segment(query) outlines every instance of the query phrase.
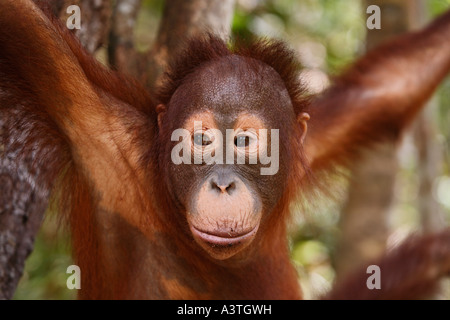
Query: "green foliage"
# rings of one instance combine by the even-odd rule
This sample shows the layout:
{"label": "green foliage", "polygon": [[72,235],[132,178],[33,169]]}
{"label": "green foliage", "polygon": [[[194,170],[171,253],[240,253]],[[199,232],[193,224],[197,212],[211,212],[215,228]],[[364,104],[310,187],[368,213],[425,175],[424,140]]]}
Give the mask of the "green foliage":
{"label": "green foliage", "polygon": [[[363,47],[363,41],[365,34],[365,22],[362,12],[362,8],[359,1],[306,0],[302,1],[285,0],[280,1],[268,0],[264,1],[240,1],[236,9],[236,13],[231,32],[235,35],[250,37],[261,36],[282,37],[300,46],[300,42],[318,42],[324,45],[327,50],[326,62],[328,71],[334,72],[353,60]],[[252,6],[245,3],[258,4]]]}
{"label": "green foliage", "polygon": [[430,13],[432,16],[436,16],[440,14],[449,8],[450,4],[450,0],[430,0],[432,1],[427,1],[428,9],[430,12]]}

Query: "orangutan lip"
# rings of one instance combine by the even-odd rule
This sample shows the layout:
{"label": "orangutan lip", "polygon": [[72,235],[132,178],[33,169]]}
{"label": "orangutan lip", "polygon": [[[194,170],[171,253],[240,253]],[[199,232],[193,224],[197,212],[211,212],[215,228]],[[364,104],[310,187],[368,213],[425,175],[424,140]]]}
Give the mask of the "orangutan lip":
{"label": "orangutan lip", "polygon": [[238,244],[248,240],[254,236],[258,228],[259,224],[257,224],[253,229],[248,232],[234,236],[226,233],[222,233],[222,232],[214,234],[210,232],[202,231],[198,229],[194,226],[191,226],[191,231],[192,229],[193,234],[197,236],[204,241],[213,245],[222,246],[230,246]]}

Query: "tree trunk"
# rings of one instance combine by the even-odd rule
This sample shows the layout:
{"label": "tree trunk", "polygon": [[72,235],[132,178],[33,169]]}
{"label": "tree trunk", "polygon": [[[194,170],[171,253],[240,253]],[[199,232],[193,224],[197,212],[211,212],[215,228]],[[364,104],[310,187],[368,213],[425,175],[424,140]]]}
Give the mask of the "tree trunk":
{"label": "tree trunk", "polygon": [[[38,231],[48,204],[49,191],[37,193],[34,186],[39,184],[39,172],[47,169],[43,168],[33,168],[33,155],[29,155],[22,161],[17,160],[17,150],[13,149],[10,141],[6,141],[2,133],[5,130],[14,130],[14,128],[6,128],[2,118],[5,114],[0,114],[0,184],[2,192],[0,194],[0,299],[11,299],[22,275],[26,259],[33,250],[35,237]],[[38,5],[49,4],[50,9],[56,14],[60,14],[64,20],[70,15],[65,12],[68,5],[78,5],[81,9],[82,29],[74,31],[88,51],[94,52],[103,45],[108,27],[108,22],[110,14],[110,1],[66,0],[53,1],[45,0],[35,0]]]}
{"label": "tree trunk", "polygon": [[185,43],[192,36],[209,32],[221,36],[225,39],[230,36],[232,19],[234,11],[235,0],[166,0],[162,18],[155,42],[150,50],[144,54],[136,52],[133,37],[134,22],[136,18],[140,1],[136,0],[118,0],[114,12],[113,24],[110,36],[109,55],[111,65],[121,71],[132,75],[141,81],[152,93],[158,85],[160,85],[161,77],[166,70],[169,62],[177,56]]}
{"label": "tree trunk", "polygon": [[428,106],[422,112],[413,125],[412,132],[417,151],[417,163],[419,179],[419,187],[417,203],[421,225],[423,232],[428,233],[436,232],[446,225],[444,213],[441,207],[433,195],[433,184],[436,178],[442,171],[443,156],[442,149],[437,140],[437,135],[435,130],[436,126],[436,122],[433,118],[434,111],[438,108],[436,101],[430,101]]}
{"label": "tree trunk", "polygon": [[111,28],[109,36],[108,53],[109,64],[114,68],[128,73],[129,75],[139,76],[139,70],[142,70],[142,66],[136,51],[134,41],[134,31],[135,29],[137,16],[141,5],[141,0],[117,0],[114,9]]}
{"label": "tree trunk", "polygon": [[[341,212],[340,228],[341,234],[337,247],[335,263],[337,278],[341,278],[355,267],[380,255],[385,251],[388,232],[387,220],[393,201],[395,178],[398,166],[396,155],[396,146],[391,143],[386,143],[364,153],[363,158],[352,170],[347,199]],[[367,30],[366,49],[369,50],[384,41],[397,34],[404,32],[409,29],[408,16],[408,5],[411,3],[400,0],[366,0],[364,10],[370,5],[378,5],[381,10],[381,29]]]}
{"label": "tree trunk", "polygon": [[231,23],[234,11],[235,0],[193,0],[189,1],[181,0],[167,0],[157,37],[152,49],[147,55],[146,84],[151,91],[160,84],[161,76],[167,68],[168,62],[178,55],[185,42],[191,37],[198,34],[213,33],[226,39],[230,36],[231,28]]}
{"label": "tree trunk", "polygon": [[[439,230],[446,225],[444,213],[441,207],[435,199],[433,195],[433,184],[436,178],[442,173],[443,153],[442,147],[438,142],[436,130],[437,126],[434,116],[437,112],[438,103],[436,99],[432,99],[417,118],[414,123],[409,134],[413,136],[413,140],[415,144],[417,153],[417,167],[419,182],[419,186],[417,204],[420,220],[420,224],[424,233],[431,233]],[[413,0],[411,6],[410,23],[412,28],[422,28],[426,23],[427,19],[425,1],[421,0]]]}
{"label": "tree trunk", "polygon": [[[348,196],[341,214],[340,226],[342,234],[338,244],[335,264],[338,278],[343,276],[356,266],[360,265],[382,253],[385,249],[389,228],[387,222],[393,203],[394,185],[398,166],[397,149],[393,144],[385,144],[365,154],[364,159],[352,172]],[[417,151],[417,165],[419,189],[417,204],[421,226],[424,232],[430,232],[438,230],[444,223],[444,216],[432,194],[432,185],[440,170],[439,165],[442,161],[442,154],[436,141],[432,116],[435,102],[431,101],[415,122],[411,130]],[[368,30],[366,48],[369,50],[390,37],[408,30],[422,27],[427,22],[425,1],[421,0],[408,1],[396,0],[380,0],[376,1],[366,1],[367,6],[373,4],[380,6],[382,14],[381,30]]]}
{"label": "tree trunk", "polygon": [[64,0],[64,4],[61,13],[60,11],[60,16],[65,22],[71,14],[66,12],[68,6],[73,5],[77,5],[80,7],[81,15],[81,30],[74,29],[74,32],[86,49],[91,53],[95,53],[100,48],[106,44],[112,12],[112,7],[111,0]]}
{"label": "tree trunk", "polygon": [[17,163],[17,150],[10,148],[11,143],[3,138],[3,131],[12,128],[6,128],[2,118],[4,115],[0,111],[0,184],[1,188],[0,197],[0,299],[11,299],[23,272],[25,261],[33,249],[35,236],[41,224],[48,200],[48,193],[38,194],[33,187],[38,181],[29,181],[35,176],[39,176],[39,172],[31,172],[32,157],[29,157],[24,161]]}

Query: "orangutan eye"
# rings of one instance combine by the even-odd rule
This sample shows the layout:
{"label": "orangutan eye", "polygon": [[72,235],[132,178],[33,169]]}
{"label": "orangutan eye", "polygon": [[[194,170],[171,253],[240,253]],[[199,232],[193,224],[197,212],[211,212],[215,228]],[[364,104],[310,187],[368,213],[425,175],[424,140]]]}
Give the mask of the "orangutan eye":
{"label": "orangutan eye", "polygon": [[242,132],[235,136],[234,143],[237,148],[246,148],[254,146],[257,142],[257,136],[254,134],[250,132]]}
{"label": "orangutan eye", "polygon": [[193,135],[193,141],[195,145],[200,146],[205,146],[209,145],[213,142],[213,138],[209,135],[203,132],[198,132]]}
{"label": "orangutan eye", "polygon": [[248,147],[249,143],[249,138],[248,136],[240,135],[235,137],[235,145],[240,148],[244,147]]}

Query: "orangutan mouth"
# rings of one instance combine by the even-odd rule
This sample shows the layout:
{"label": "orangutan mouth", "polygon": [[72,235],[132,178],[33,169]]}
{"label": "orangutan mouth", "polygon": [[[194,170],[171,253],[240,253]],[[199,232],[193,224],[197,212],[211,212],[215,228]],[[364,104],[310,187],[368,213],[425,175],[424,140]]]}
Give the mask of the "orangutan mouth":
{"label": "orangutan mouth", "polygon": [[259,227],[259,223],[250,230],[245,230],[239,233],[233,232],[213,231],[215,232],[203,231],[198,229],[194,226],[191,225],[191,230],[194,236],[214,247],[229,247],[237,245],[246,243],[252,240],[256,233]]}

